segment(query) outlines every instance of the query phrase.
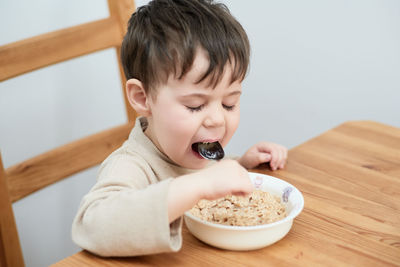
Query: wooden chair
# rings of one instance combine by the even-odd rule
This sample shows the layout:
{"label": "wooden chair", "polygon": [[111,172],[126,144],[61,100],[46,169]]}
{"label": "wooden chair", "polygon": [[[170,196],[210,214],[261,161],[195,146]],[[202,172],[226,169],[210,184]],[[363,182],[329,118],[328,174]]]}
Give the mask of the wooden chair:
{"label": "wooden chair", "polygon": [[[5,169],[0,158],[0,266],[24,266],[24,262],[12,208],[12,203],[42,188],[102,162],[108,155],[126,140],[133,125],[136,117],[134,110],[130,108],[124,92],[128,122],[118,127],[101,132],[52,150]],[[123,91],[126,83],[120,60],[120,47],[129,19],[135,8],[133,0],[108,0],[108,4],[110,16],[107,18],[41,35],[5,45],[0,47],[0,82],[5,80],[53,64],[100,50],[113,47],[117,50]]]}

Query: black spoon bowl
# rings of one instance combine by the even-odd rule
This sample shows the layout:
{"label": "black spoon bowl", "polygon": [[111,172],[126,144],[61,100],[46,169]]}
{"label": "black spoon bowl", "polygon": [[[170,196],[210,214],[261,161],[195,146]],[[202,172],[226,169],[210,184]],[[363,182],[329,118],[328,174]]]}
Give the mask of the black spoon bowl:
{"label": "black spoon bowl", "polygon": [[225,154],[223,149],[219,142],[198,142],[200,143],[196,143],[192,146],[195,151],[196,151],[204,158],[212,160],[219,160],[223,158]]}

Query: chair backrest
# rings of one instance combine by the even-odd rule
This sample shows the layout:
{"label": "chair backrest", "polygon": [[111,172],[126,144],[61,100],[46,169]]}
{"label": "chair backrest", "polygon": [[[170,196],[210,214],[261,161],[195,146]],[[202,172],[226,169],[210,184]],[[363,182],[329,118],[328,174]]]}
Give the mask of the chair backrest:
{"label": "chair backrest", "polygon": [[[12,208],[12,203],[44,187],[102,162],[109,154],[123,143],[127,138],[136,118],[134,110],[130,108],[124,92],[126,111],[129,119],[126,124],[92,135],[47,152],[5,169],[0,156],[0,266],[24,266],[23,257]],[[5,45],[0,47],[0,82],[31,71],[73,58],[108,48],[114,47],[117,52],[123,91],[126,83],[120,60],[120,47],[129,19],[135,8],[133,0],[108,0],[108,4],[110,16],[107,18],[52,32]],[[38,53],[38,51],[45,51],[45,53]]]}

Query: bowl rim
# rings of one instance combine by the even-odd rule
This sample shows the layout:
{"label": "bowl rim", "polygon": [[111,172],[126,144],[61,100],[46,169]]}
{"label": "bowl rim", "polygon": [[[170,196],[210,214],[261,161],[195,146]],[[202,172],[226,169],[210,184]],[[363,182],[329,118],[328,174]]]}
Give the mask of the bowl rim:
{"label": "bowl rim", "polygon": [[300,198],[300,203],[299,207],[294,212],[282,219],[275,222],[266,224],[249,226],[233,226],[214,223],[203,220],[191,214],[189,210],[184,213],[184,216],[189,218],[195,221],[212,227],[229,230],[242,231],[255,230],[262,229],[271,228],[284,223],[291,221],[300,214],[304,207],[304,198],[300,190],[299,190],[294,186],[286,181],[276,177],[260,173],[250,172],[248,174],[267,177],[271,178],[276,179],[285,183],[289,186],[293,187],[294,191],[298,191],[297,192]]}

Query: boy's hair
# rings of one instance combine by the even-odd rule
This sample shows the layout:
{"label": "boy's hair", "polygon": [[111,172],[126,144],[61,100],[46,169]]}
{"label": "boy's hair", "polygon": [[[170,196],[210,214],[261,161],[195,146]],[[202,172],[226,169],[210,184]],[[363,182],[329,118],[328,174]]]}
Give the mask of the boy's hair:
{"label": "boy's hair", "polygon": [[233,68],[231,82],[238,80],[242,81],[246,75],[249,62],[250,47],[247,35],[241,25],[230,13],[227,7],[220,3],[216,3],[211,0],[153,0],[147,5],[138,8],[129,20],[127,32],[122,43],[121,56],[125,74],[127,79],[135,78],[141,81],[146,92],[167,81],[168,77],[172,74],[180,80],[190,69],[199,48],[204,49],[209,59],[209,68],[197,82],[209,79],[209,85],[216,86],[222,77],[223,71],[226,63],[232,64]]}

